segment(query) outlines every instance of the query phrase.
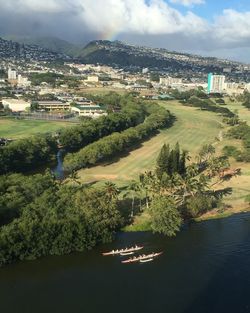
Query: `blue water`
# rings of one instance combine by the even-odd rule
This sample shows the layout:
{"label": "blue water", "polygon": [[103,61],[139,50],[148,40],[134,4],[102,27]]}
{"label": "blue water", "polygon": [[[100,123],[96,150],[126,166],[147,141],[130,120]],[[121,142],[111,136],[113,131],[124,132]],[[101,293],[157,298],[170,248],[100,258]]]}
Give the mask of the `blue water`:
{"label": "blue water", "polygon": [[58,180],[61,180],[65,178],[63,166],[63,155],[64,151],[61,149],[57,152],[56,159],[56,167],[51,170],[53,171],[55,175]]}
{"label": "blue water", "polygon": [[[0,269],[0,312],[9,313],[111,313],[116,312],[123,313],[150,313],[154,312],[175,313],[241,313],[250,312],[250,214],[241,214],[229,218],[190,224],[174,239],[170,239],[149,233],[134,233],[120,234],[114,243],[100,247],[88,252],[66,256],[56,257],[47,257],[33,262],[23,262]],[[135,243],[140,243],[146,246],[144,252],[159,251],[164,250],[164,254],[153,262],[142,264],[121,264],[122,257],[102,257],[100,252],[119,247],[128,246]]]}

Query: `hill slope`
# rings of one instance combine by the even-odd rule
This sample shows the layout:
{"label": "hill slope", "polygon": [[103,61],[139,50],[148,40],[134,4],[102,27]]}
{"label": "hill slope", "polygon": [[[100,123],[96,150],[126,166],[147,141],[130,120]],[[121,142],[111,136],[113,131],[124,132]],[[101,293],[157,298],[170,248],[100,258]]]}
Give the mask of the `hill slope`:
{"label": "hill slope", "polygon": [[30,45],[35,45],[48,50],[59,53],[64,53],[68,55],[69,51],[73,50],[78,47],[64,40],[54,37],[43,37],[17,36],[11,35],[9,36],[5,36],[4,39],[6,40],[10,40],[21,44]]}
{"label": "hill slope", "polygon": [[[154,48],[130,45],[117,41],[97,40],[91,42],[84,47],[80,45],[75,45],[64,40],[53,37],[27,37],[9,36],[5,38],[12,39],[10,47],[14,46],[14,52],[19,51],[23,46],[33,51],[38,47],[44,51],[54,54],[60,54],[56,57],[69,56],[78,59],[78,61],[85,63],[101,64],[126,68],[141,68],[146,67],[153,69],[161,70],[170,73],[201,73],[205,74],[209,72],[222,73],[224,67],[230,67],[233,72],[237,72],[241,64],[237,62],[208,57],[203,57],[195,55],[170,51],[160,48]],[[0,43],[0,53],[1,51],[1,41]]]}
{"label": "hill slope", "polygon": [[27,41],[27,44],[5,39],[0,38],[0,57],[3,58],[27,59],[40,60],[51,60],[68,59],[68,56],[63,52],[58,49],[56,49],[57,51],[43,47],[42,48],[42,44],[36,45],[33,43],[28,43]]}
{"label": "hill slope", "polygon": [[102,41],[92,41],[76,56],[88,63],[99,63],[109,65],[115,65],[123,67],[131,66],[140,67],[159,68],[169,71],[167,72],[182,70],[196,72],[222,72],[223,67],[238,67],[239,63],[226,60],[222,60],[215,58],[198,56],[184,53],[172,52],[165,49],[153,48],[129,45],[118,41],[111,42],[109,41]]}

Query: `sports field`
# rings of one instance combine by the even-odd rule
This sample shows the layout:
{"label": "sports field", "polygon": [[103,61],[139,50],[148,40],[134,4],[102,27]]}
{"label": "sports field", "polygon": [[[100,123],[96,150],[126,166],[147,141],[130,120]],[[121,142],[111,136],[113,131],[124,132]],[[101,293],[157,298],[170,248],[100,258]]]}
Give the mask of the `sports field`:
{"label": "sports field", "polygon": [[221,118],[214,113],[206,112],[193,108],[183,106],[174,100],[170,102],[158,102],[174,113],[177,119],[174,125],[170,128],[162,131],[156,136],[144,143],[138,148],[119,160],[107,165],[102,165],[79,171],[79,174],[83,181],[88,181],[111,180],[120,183],[126,182],[128,180],[137,178],[139,174],[154,167],[157,156],[161,148],[164,143],[174,145],[179,142],[182,148],[188,150],[192,156],[198,151],[203,144],[215,142],[215,138],[218,137],[222,130],[221,122]]}
{"label": "sports field", "polygon": [[54,132],[62,128],[71,126],[76,124],[65,122],[50,121],[30,120],[22,120],[14,119],[0,118],[0,137],[14,139],[18,139],[30,136],[35,134],[40,133]]}

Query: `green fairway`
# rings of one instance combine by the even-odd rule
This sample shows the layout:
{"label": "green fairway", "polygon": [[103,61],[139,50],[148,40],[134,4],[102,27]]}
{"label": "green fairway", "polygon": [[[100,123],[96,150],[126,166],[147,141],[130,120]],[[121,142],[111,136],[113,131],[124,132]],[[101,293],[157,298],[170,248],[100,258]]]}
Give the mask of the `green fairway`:
{"label": "green fairway", "polygon": [[142,146],[133,151],[127,156],[120,159],[120,160],[109,165],[102,165],[79,171],[79,174],[84,181],[109,180],[115,181],[118,183],[122,183],[127,181],[132,178],[133,179],[137,178],[140,173],[153,168],[159,151],[164,143],[175,145],[178,141],[182,148],[188,150],[193,155],[198,151],[203,144],[208,143],[212,143],[221,131],[221,118],[214,113],[207,112],[192,108],[183,106],[175,101],[169,102],[159,102],[173,113],[177,119],[173,127],[162,131],[159,134],[148,141],[142,144]]}
{"label": "green fairway", "polygon": [[228,107],[233,113],[236,109],[238,112],[238,114],[241,120],[246,121],[250,126],[250,110],[245,107],[239,103],[237,102],[228,102],[228,105],[225,107]]}
{"label": "green fairway", "polygon": [[23,120],[11,119],[1,118],[0,121],[0,137],[14,139],[18,139],[30,136],[38,133],[42,133],[53,132],[58,130],[61,128],[68,127],[76,124],[65,122],[49,121],[31,120]]}

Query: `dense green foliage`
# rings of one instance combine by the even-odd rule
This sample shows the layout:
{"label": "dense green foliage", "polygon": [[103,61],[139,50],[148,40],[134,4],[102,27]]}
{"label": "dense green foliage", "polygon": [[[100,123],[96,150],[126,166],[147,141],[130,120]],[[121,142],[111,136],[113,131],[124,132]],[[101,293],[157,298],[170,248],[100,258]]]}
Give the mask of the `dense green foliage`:
{"label": "dense green foliage", "polygon": [[1,175],[0,178],[0,225],[7,224],[20,215],[22,209],[28,204],[33,201],[43,193],[45,189],[51,185],[51,177],[48,175],[44,175],[24,176],[20,174],[13,174],[11,175]]}
{"label": "dense green foliage", "polygon": [[32,85],[36,86],[40,86],[42,84],[40,83],[45,83],[49,84],[53,86],[55,86],[57,80],[64,77],[62,76],[64,75],[53,73],[47,72],[49,73],[32,73],[29,78],[31,81]]}
{"label": "dense green foliage", "polygon": [[227,108],[216,105],[211,99],[208,99],[204,100],[194,96],[192,96],[185,102],[183,102],[183,104],[188,105],[195,107],[197,107],[203,110],[214,112],[222,115],[223,117],[228,118],[232,118],[234,117],[234,113]]}
{"label": "dense green foliage", "polygon": [[4,196],[1,200],[1,220],[2,224],[8,222],[10,223],[0,227],[0,265],[26,259],[35,259],[44,255],[64,254],[76,251],[82,251],[90,248],[101,242],[107,242],[111,240],[115,231],[122,224],[122,218],[118,208],[118,201],[116,197],[111,197],[105,188],[94,189],[72,184],[60,184],[54,180],[51,175],[47,174],[45,176],[39,175],[27,177],[19,175],[11,175],[2,177],[0,181],[1,192]]}
{"label": "dense green foliage", "polygon": [[[178,167],[174,170],[169,171],[169,160],[180,160],[180,148],[178,143],[175,148],[170,151],[169,147],[164,145],[159,155],[156,170],[147,172],[140,176],[140,187],[144,192],[146,199],[146,206],[151,217],[150,221],[151,229],[155,232],[163,233],[169,236],[175,235],[184,220],[197,217],[218,206],[224,194],[227,194],[228,190],[212,189],[218,184],[226,179],[230,179],[234,175],[238,173],[233,173],[224,177],[221,173],[230,166],[225,157],[215,157],[215,148],[211,145],[204,145],[201,149],[195,163],[184,164],[184,171],[178,172]],[[171,151],[176,156],[172,159],[171,155]],[[185,151],[184,158],[187,159],[187,154]]]}
{"label": "dense green foliage", "polygon": [[250,162],[250,126],[249,126],[245,123],[241,123],[241,124],[230,129],[228,133],[229,137],[236,139],[239,139],[243,141],[244,150],[243,151],[239,151],[238,155],[236,156],[236,160],[240,161],[249,162]]}
{"label": "dense green foliage", "polygon": [[174,201],[169,197],[160,196],[155,198],[154,198],[151,204],[150,209],[151,214],[152,218],[151,226],[153,231],[160,233],[161,233],[170,237],[175,235],[177,231],[179,231],[180,227],[182,223],[182,219],[180,213],[176,208],[176,205]]}
{"label": "dense green foliage", "polygon": [[57,148],[56,140],[50,135],[36,135],[29,138],[22,139],[12,142],[4,147],[0,147],[0,174],[4,174],[10,172],[25,172],[38,167],[45,164],[54,159]]}
{"label": "dense green foliage", "polygon": [[[0,174],[4,174],[10,172],[26,172],[42,165],[47,165],[55,156],[57,149],[57,141],[64,146],[65,151],[76,151],[98,140],[115,132],[119,132],[142,123],[146,117],[150,115],[155,105],[145,104],[139,100],[134,99],[132,95],[128,95],[120,96],[114,93],[112,93],[107,95],[103,96],[104,103],[118,104],[116,105],[122,110],[116,113],[112,113],[107,116],[102,117],[96,120],[83,121],[82,124],[61,130],[58,138],[55,138],[50,135],[37,135],[26,139],[18,140],[4,147],[0,147]],[[138,125],[138,131],[144,132],[145,125],[140,128]],[[150,124],[150,121],[154,122],[150,116],[146,125]]]}
{"label": "dense green foliage", "polygon": [[[207,95],[204,91],[198,88],[183,92],[181,92],[177,90],[170,90],[169,94],[186,106],[190,106],[199,108],[203,110],[214,112],[220,114],[224,117],[223,121],[228,124],[233,126],[239,123],[239,118],[237,114],[232,112],[228,108],[220,106],[226,102],[222,99],[218,99],[219,95],[216,95],[217,99],[216,97],[213,102],[212,97]],[[221,105],[216,105],[219,104]]]}
{"label": "dense green foliage", "polygon": [[169,145],[164,144],[161,150],[157,160],[157,164],[156,173],[159,179],[161,179],[164,174],[166,174],[170,176],[174,176],[172,175],[178,173],[182,175],[186,174],[185,173],[186,167],[186,162],[187,152],[185,151],[181,152],[180,149],[179,144],[177,143],[174,149],[170,150],[170,149]]}
{"label": "dense green foliage", "polygon": [[243,93],[243,95],[238,96],[238,100],[242,102],[242,105],[249,109],[250,109],[250,93],[246,91]]}
{"label": "dense green foliage", "polygon": [[234,146],[228,145],[224,147],[223,150],[223,154],[227,156],[228,157],[232,157],[237,158],[240,154],[241,152]]}
{"label": "dense green foliage", "polygon": [[177,90],[179,89],[172,89],[168,92],[177,100],[180,100],[185,102],[189,100],[192,97],[196,97],[200,99],[208,99],[208,95],[202,90],[199,88],[197,89],[193,89],[186,91],[182,91],[184,92]]}
{"label": "dense green foliage", "polygon": [[160,128],[165,127],[170,125],[172,121],[172,117],[168,111],[156,104],[152,103],[148,103],[147,111],[150,115],[146,118],[145,122],[135,127],[130,128],[120,133],[114,133],[99,140],[87,146],[79,151],[79,152],[67,155],[64,160],[64,167],[67,172],[91,166],[103,161],[108,160],[129,148],[147,138],[153,134]]}
{"label": "dense green foliage", "polygon": [[111,134],[114,132],[119,132],[139,124],[143,122],[144,119],[147,114],[146,110],[143,104],[130,97],[122,97],[113,95],[107,98],[104,95],[103,102],[108,103],[109,99],[112,104],[116,101],[120,108],[121,106],[121,112],[113,113],[95,120],[88,121],[78,126],[76,126],[62,130],[59,137],[60,142],[66,150],[71,152],[76,151],[101,138]]}

